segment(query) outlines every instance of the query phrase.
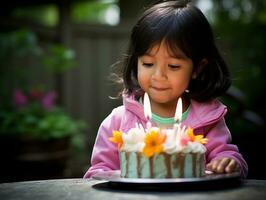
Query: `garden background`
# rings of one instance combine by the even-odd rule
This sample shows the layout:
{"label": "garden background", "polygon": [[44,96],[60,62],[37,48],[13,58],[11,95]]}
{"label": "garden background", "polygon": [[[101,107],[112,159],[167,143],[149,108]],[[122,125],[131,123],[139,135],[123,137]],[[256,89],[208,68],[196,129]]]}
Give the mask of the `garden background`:
{"label": "garden background", "polygon": [[[155,1],[149,0],[49,0],[27,0],[23,1],[15,0],[10,0],[0,7],[0,111],[0,154],[4,159],[1,165],[0,182],[49,178],[82,177],[89,166],[90,156],[98,128],[101,122],[111,111],[115,107],[121,104],[121,100],[113,100],[109,96],[115,96],[118,90],[109,76],[113,69],[113,64],[119,60],[126,49],[131,28],[144,7]],[[265,78],[266,70],[265,66],[266,38],[266,1],[238,0],[193,0],[208,18],[213,27],[217,43],[231,70],[233,79],[233,84],[226,95],[220,99],[229,107],[229,113],[226,118],[233,137],[233,142],[238,145],[249,165],[249,178],[266,179],[266,173],[261,164],[264,155],[266,107]]]}

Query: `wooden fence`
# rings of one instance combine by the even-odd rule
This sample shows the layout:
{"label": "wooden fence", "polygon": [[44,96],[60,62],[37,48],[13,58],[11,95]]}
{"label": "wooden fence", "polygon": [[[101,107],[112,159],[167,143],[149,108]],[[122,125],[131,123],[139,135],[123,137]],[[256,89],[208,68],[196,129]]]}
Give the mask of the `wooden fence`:
{"label": "wooden fence", "polygon": [[118,61],[127,48],[129,35],[129,29],[125,27],[95,26],[84,25],[82,26],[76,26],[72,28],[72,38],[71,36],[70,46],[75,50],[77,59],[78,66],[64,75],[62,82],[63,86],[62,97],[62,101],[68,110],[74,117],[82,119],[86,121],[88,125],[88,129],[86,135],[89,154],[91,153],[91,150],[96,137],[98,128],[103,119],[110,113],[113,108],[121,104],[121,100],[113,100],[108,97],[116,95],[115,85],[110,79],[110,74],[112,71],[112,65]]}

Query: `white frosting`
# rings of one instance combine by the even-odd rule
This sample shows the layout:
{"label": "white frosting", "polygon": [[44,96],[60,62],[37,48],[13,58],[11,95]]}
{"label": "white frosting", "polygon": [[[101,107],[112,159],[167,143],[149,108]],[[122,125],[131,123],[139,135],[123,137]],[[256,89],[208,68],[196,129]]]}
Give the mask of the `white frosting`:
{"label": "white frosting", "polygon": [[175,134],[172,133],[174,133],[173,129],[168,129],[166,130],[165,131],[166,136],[166,140],[163,146],[165,152],[169,154],[173,154],[173,153],[181,151],[181,146],[179,145],[179,141],[177,139]]}
{"label": "white frosting", "polygon": [[200,143],[196,142],[188,142],[188,144],[184,147],[182,152],[187,153],[205,153],[206,151],[206,147]]}
{"label": "white frosting", "polygon": [[181,140],[183,138],[187,136],[187,132],[188,130],[185,126],[181,127],[180,125],[175,124],[174,128],[172,129],[168,129],[166,130],[166,134],[167,138],[163,146],[164,147],[164,151],[169,154],[178,153],[182,152],[183,153],[204,153],[206,150],[205,146],[198,142],[194,142],[188,141],[186,145],[182,145]]}
{"label": "white frosting", "polygon": [[130,152],[140,152],[142,151],[145,144],[144,142],[145,138],[145,134],[144,129],[142,129],[137,127],[135,128],[131,128],[126,134],[122,134],[123,144],[121,148],[121,150],[127,151]]}
{"label": "white frosting", "polygon": [[[166,135],[166,139],[163,145],[163,151],[169,154],[180,153],[180,152],[185,153],[205,153],[206,149],[204,145],[198,142],[192,141],[187,140],[184,145],[181,141],[182,139],[186,139],[188,137],[187,134],[188,129],[184,126],[180,127],[182,126],[179,124],[175,124],[173,129],[167,129],[161,130],[164,135],[165,133]],[[155,131],[160,131],[159,127],[152,127],[147,130],[143,130],[145,129],[140,125],[136,124],[136,128],[131,128],[127,133],[123,134],[122,133],[123,144],[120,150],[130,152],[142,152],[143,149],[145,145],[145,140],[146,132]]]}

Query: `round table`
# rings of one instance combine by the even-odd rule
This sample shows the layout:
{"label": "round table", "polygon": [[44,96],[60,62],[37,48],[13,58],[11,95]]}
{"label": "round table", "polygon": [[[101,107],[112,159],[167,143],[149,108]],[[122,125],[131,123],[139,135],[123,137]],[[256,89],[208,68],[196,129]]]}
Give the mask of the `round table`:
{"label": "round table", "polygon": [[90,179],[58,179],[54,180],[50,180],[30,181],[22,182],[4,183],[0,184],[0,199],[3,200],[43,200],[57,200],[61,199],[82,200],[107,200],[137,200],[135,199],[147,200],[153,199],[157,200],[161,199],[168,200],[184,199],[188,200],[192,199],[203,200],[213,199],[218,200],[224,200],[237,199],[246,200],[250,199],[255,200],[266,200],[266,180],[244,180],[240,185],[232,187],[206,189],[202,190],[169,190],[165,191],[155,190],[134,190],[134,188],[122,189],[110,187],[109,182]]}

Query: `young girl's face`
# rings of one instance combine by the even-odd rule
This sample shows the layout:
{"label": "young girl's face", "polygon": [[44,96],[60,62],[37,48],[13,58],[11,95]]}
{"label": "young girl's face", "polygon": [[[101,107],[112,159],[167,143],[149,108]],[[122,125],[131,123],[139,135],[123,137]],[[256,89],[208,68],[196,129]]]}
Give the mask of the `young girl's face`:
{"label": "young girl's face", "polygon": [[188,87],[190,81],[193,73],[193,64],[191,59],[189,58],[180,50],[174,54],[170,53],[169,49],[165,43],[161,42],[160,44],[156,45],[146,53],[138,58],[138,82],[140,86],[144,91],[148,93],[151,101],[151,103],[164,104],[176,103],[177,99],[181,96]]}

